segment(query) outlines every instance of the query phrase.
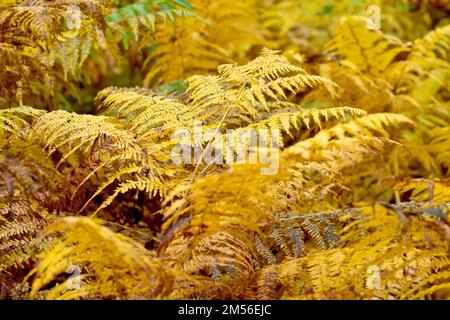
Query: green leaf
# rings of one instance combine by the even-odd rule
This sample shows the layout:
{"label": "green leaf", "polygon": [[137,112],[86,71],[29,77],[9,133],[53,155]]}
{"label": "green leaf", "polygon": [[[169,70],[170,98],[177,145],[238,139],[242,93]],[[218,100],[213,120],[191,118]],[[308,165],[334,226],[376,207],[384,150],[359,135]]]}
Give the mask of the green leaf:
{"label": "green leaf", "polygon": [[323,9],[316,14],[320,16],[323,15],[327,15],[331,14],[334,9],[334,5],[330,4],[327,4],[322,8]]}
{"label": "green leaf", "polygon": [[133,6],[126,6],[120,9],[120,11],[127,17],[131,17],[136,16],[135,11],[133,8]]}
{"label": "green leaf", "polygon": [[184,0],[173,0],[171,1],[179,5],[188,9],[192,9],[194,8],[193,5],[188,2]]}
{"label": "green leaf", "polygon": [[106,17],[105,19],[107,23],[112,23],[121,21],[123,18],[123,16],[121,15],[119,10],[116,10]]}

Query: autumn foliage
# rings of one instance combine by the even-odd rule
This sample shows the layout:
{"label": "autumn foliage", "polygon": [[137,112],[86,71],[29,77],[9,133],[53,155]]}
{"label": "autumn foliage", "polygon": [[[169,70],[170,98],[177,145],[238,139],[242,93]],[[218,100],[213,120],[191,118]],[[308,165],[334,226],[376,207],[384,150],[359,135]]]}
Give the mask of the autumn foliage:
{"label": "autumn foliage", "polygon": [[[235,0],[13,0],[0,3],[0,299],[450,299],[450,290],[450,54],[450,2],[446,0],[360,1]],[[260,143],[256,147],[248,133],[256,133]]]}

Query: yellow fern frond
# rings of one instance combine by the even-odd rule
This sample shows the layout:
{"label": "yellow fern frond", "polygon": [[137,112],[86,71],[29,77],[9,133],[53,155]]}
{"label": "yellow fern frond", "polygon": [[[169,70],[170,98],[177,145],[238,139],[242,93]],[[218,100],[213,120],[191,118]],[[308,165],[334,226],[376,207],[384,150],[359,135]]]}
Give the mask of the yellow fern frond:
{"label": "yellow fern frond", "polygon": [[194,109],[211,109],[218,106],[225,112],[228,108],[237,109],[242,115],[255,118],[258,113],[264,110],[268,110],[268,101],[286,100],[286,92],[296,93],[319,85],[323,85],[332,91],[335,85],[331,80],[322,77],[308,74],[302,69],[292,65],[275,51],[263,50],[262,55],[258,58],[243,66],[229,65],[218,66],[219,76],[193,76],[187,80],[188,86],[187,91],[189,95],[188,102]]}
{"label": "yellow fern frond", "polygon": [[[48,228],[47,234],[59,234],[50,248],[42,254],[41,259],[36,267],[29,276],[34,276],[30,298],[41,297],[51,299],[56,297],[69,299],[78,298],[128,298],[132,299],[161,297],[169,291],[172,285],[172,276],[152,254],[127,237],[116,234],[100,224],[99,221],[88,218],[67,217],[59,220]],[[41,289],[53,281],[60,274],[70,273],[71,266],[80,271],[76,276],[67,278],[63,282],[40,294]],[[110,248],[106,256],[104,250],[105,246]],[[126,277],[120,275],[126,273]]]}
{"label": "yellow fern frond", "polygon": [[339,59],[364,72],[368,72],[374,75],[378,75],[384,71],[394,60],[400,54],[406,54],[410,52],[410,49],[404,45],[401,41],[391,36],[383,35],[379,30],[370,30],[368,26],[368,19],[360,17],[350,16],[341,19],[336,25],[333,30],[333,37],[328,52],[334,55]]}
{"label": "yellow fern frond", "polygon": [[450,25],[447,25],[440,28],[437,28],[427,34],[422,38],[417,39],[414,43],[412,51],[416,54],[421,54],[431,58],[437,58],[448,62],[450,47]]}

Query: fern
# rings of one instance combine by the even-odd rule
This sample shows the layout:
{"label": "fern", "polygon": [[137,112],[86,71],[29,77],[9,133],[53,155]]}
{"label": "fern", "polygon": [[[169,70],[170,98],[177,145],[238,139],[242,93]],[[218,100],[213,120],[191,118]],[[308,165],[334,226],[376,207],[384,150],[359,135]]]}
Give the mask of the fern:
{"label": "fern", "polygon": [[335,26],[333,40],[328,51],[345,62],[349,60],[350,64],[363,72],[368,72],[376,75],[387,68],[399,54],[408,53],[409,49],[402,44],[399,40],[376,31],[369,30],[367,27],[367,20],[356,17],[346,17]]}
{"label": "fern", "polygon": [[156,28],[157,24],[162,24],[169,20],[173,22],[176,18],[183,17],[195,17],[195,15],[192,11],[193,7],[189,2],[183,0],[181,1],[164,0],[160,1],[146,0],[142,0],[135,3],[128,4],[113,11],[105,19],[106,21],[113,30],[119,33],[122,38],[122,42],[127,49],[130,45],[130,39],[133,35],[136,41],[138,40],[142,33],[139,28],[144,28],[145,30],[154,31]]}
{"label": "fern", "polygon": [[[146,253],[144,248],[134,243],[131,239],[115,234],[95,221],[85,218],[68,217],[60,220],[54,224],[48,229],[47,233],[63,232],[62,238],[55,240],[55,244],[50,248],[37,268],[33,270],[31,274],[36,274],[30,296],[32,298],[39,294],[43,294],[46,298],[50,299],[58,297],[62,299],[112,297],[124,298],[128,297],[141,298],[162,295],[169,289],[172,281],[170,273],[166,272],[160,262],[150,255]],[[41,289],[54,279],[57,275],[67,273],[70,266],[74,266],[80,268],[80,274],[65,280],[47,292],[40,293]],[[105,256],[102,252],[105,245],[111,248],[109,256]],[[128,274],[132,277],[120,277],[121,273]],[[78,238],[79,232],[84,234],[85,238]],[[79,282],[79,286],[74,285],[75,280]],[[105,272],[105,267],[109,268],[110,272]]]}
{"label": "fern", "polygon": [[45,1],[10,1],[0,6],[1,103],[0,122],[0,280],[6,289],[0,298],[33,299],[448,299],[450,226],[448,220],[450,206],[448,146],[450,136],[448,28],[443,9],[432,1],[401,9],[389,1],[383,1],[382,31],[369,28],[365,5],[351,1],[239,1]]}
{"label": "fern", "polygon": [[[0,27],[2,34],[0,41],[2,68],[8,71],[2,75],[2,79],[12,91],[8,92],[2,92],[2,98],[23,103],[23,97],[34,92],[38,89],[45,91],[46,87],[55,89],[57,79],[66,78],[68,74],[76,75],[76,71],[83,64],[93,46],[105,49],[106,45],[104,39],[104,13],[108,8],[108,1],[55,1],[51,3],[44,1],[25,1],[16,5],[4,5],[0,7]],[[26,73],[40,75],[38,81],[25,77]],[[56,67],[57,63],[63,69],[61,74]]]}

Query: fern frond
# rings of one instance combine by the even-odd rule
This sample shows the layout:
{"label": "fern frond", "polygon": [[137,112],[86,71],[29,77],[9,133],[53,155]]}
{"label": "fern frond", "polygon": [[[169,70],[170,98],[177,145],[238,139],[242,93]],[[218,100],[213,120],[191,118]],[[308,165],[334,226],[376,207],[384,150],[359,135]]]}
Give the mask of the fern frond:
{"label": "fern frond", "polygon": [[218,66],[219,76],[194,76],[186,80],[188,84],[187,91],[189,95],[188,102],[195,109],[211,109],[218,106],[224,111],[231,107],[246,116],[253,118],[260,112],[268,109],[268,102],[287,98],[285,92],[290,91],[295,94],[318,85],[323,85],[332,91],[335,85],[331,80],[322,77],[308,74],[302,69],[291,65],[284,57],[277,55],[275,51],[264,50],[260,57],[243,66],[229,65]]}
{"label": "fern frond", "polygon": [[374,75],[380,75],[394,60],[400,54],[407,54],[411,51],[401,41],[392,36],[383,35],[380,31],[368,29],[368,19],[360,17],[350,16],[341,19],[335,26],[333,30],[333,38],[328,51],[339,59],[349,63],[349,65],[355,67],[364,72],[368,72]]}
{"label": "fern frond", "polygon": [[390,136],[386,129],[401,125],[405,126],[412,125],[414,122],[402,114],[382,113],[372,114],[352,120],[347,123],[339,124],[336,126],[318,133],[316,137],[318,140],[322,139],[325,141],[334,138],[344,138],[349,135],[357,137],[361,135],[369,136],[369,137],[374,135],[374,133],[386,137]]}
{"label": "fern frond", "polygon": [[289,134],[292,129],[298,130],[305,126],[309,130],[312,125],[316,125],[322,130],[322,124],[334,119],[339,120],[345,120],[347,116],[354,117],[361,117],[366,115],[365,111],[359,109],[346,107],[335,107],[337,108],[316,109],[285,113],[277,113],[268,119],[260,121],[248,127],[262,129],[262,128],[273,129],[280,129]]}
{"label": "fern frond", "polygon": [[449,47],[450,39],[450,25],[447,25],[436,29],[430,32],[423,37],[416,40],[413,45],[413,53],[423,55],[432,58],[438,59],[449,62],[449,57],[450,45]]}
{"label": "fern frond", "polygon": [[173,23],[157,25],[155,33],[157,47],[147,56],[144,66],[148,71],[144,80],[144,85],[148,87],[160,83],[165,83],[176,80],[183,80],[190,76],[197,74],[206,74],[215,69],[218,65],[231,62],[233,58],[243,62],[243,52],[247,52],[249,47],[242,47],[242,41],[247,41],[251,44],[257,45],[263,43],[262,34],[257,21],[257,14],[255,10],[256,1],[248,0],[237,2],[210,0],[204,1],[192,0],[188,2],[193,6],[196,17],[185,16],[178,19]]}
{"label": "fern frond", "polygon": [[161,181],[159,177],[150,176],[146,177],[142,177],[137,174],[130,177],[130,173],[140,173],[141,170],[136,165],[129,168],[124,168],[120,170],[115,174],[106,182],[97,189],[97,190],[85,204],[81,210],[82,210],[98,195],[111,184],[117,180],[122,180],[112,194],[107,197],[97,209],[94,213],[95,214],[110,205],[119,194],[123,194],[131,190],[142,191],[149,195],[150,197],[154,197],[158,195],[164,195],[168,193],[168,186]]}
{"label": "fern frond", "polygon": [[[318,295],[332,295],[345,292],[351,288],[357,296],[374,299],[385,298],[400,298],[406,292],[413,294],[422,291],[425,296],[446,287],[444,283],[447,278],[445,271],[427,279],[427,274],[438,267],[444,270],[448,267],[448,256],[438,249],[426,247],[419,249],[415,248],[415,244],[410,242],[415,238],[399,237],[397,226],[402,223],[395,217],[377,207],[375,217],[365,210],[366,234],[359,238],[361,242],[356,241],[353,245],[346,244],[345,247],[314,252],[298,259],[288,260],[278,265],[276,269],[272,267],[266,267],[261,270],[276,270],[273,277],[278,279],[284,297]],[[416,231],[411,230],[409,234],[413,235]],[[360,250],[362,245],[366,250]]]}
{"label": "fern frond", "polygon": [[[52,97],[56,95],[55,89],[58,83],[67,86],[66,79],[69,74],[75,77],[79,75],[78,71],[93,48],[105,49],[106,45],[104,32],[105,26],[103,19],[111,4],[109,1],[97,1],[77,0],[71,1],[59,0],[50,2],[42,0],[30,0],[17,4],[0,6],[0,47],[1,67],[8,71],[1,76],[2,81],[9,84],[14,94],[5,95],[6,101],[17,101],[21,105],[24,98],[28,98],[25,94],[33,95],[37,92],[48,92]],[[28,73],[37,75],[36,79],[24,76]],[[62,66],[62,72],[58,68]]]}
{"label": "fern frond", "polygon": [[4,130],[8,133],[18,136],[23,137],[26,135],[23,131],[30,127],[28,122],[25,119],[29,117],[33,118],[41,115],[45,112],[30,107],[24,106],[19,107],[0,110],[0,130]]}
{"label": "fern frond", "polygon": [[47,225],[51,221],[52,217],[42,209],[33,204],[16,198],[3,203],[0,208],[0,250],[1,254],[0,263],[0,270],[11,270],[11,268],[19,268],[27,264],[30,260],[34,260],[39,243],[36,239],[38,235]]}
{"label": "fern frond", "polygon": [[[124,157],[135,158],[139,157],[139,150],[133,135],[123,128],[120,123],[114,122],[113,118],[102,116],[80,115],[63,111],[57,111],[45,114],[37,119],[33,128],[37,139],[45,143],[43,148],[48,148],[50,155],[61,148],[65,148],[64,156],[60,162],[61,163],[78,150],[87,152],[98,144],[107,143],[114,143],[116,147],[126,151]],[[46,137],[44,141],[43,137]]]}
{"label": "fern frond", "polygon": [[[401,193],[411,193],[410,198],[415,201],[427,201],[436,205],[447,204],[450,200],[450,189],[449,191],[450,181],[447,179],[436,179],[432,180],[422,179],[405,179],[396,181],[394,187]],[[415,209],[419,209],[419,207]]]}
{"label": "fern frond", "polygon": [[203,237],[191,252],[189,257],[183,268],[188,272],[194,274],[206,270],[217,268],[226,272],[230,278],[236,277],[244,273],[250,274],[254,272],[255,267],[252,253],[250,248],[243,241],[229,233],[220,231],[207,236]]}
{"label": "fern frond", "polygon": [[191,121],[192,117],[187,111],[187,107],[177,100],[157,95],[151,91],[143,88],[128,89],[108,88],[99,92],[96,98],[98,108],[102,113],[116,117],[125,121],[129,124],[129,130],[135,131],[139,142],[147,140],[156,140],[169,137],[176,129],[182,128],[187,126],[188,120]]}
{"label": "fern frond", "polygon": [[[29,276],[34,276],[30,298],[40,297],[47,298],[65,298],[69,299],[78,298],[127,298],[135,299],[147,297],[161,297],[169,291],[172,285],[172,274],[163,268],[163,264],[142,247],[128,238],[115,233],[101,225],[99,221],[88,218],[67,217],[59,220],[48,228],[47,234],[60,234],[54,241],[54,245],[44,252],[38,264]],[[80,270],[82,278],[68,278],[58,285],[40,293],[41,289],[56,279],[58,275],[68,273],[70,265],[76,267]],[[79,286],[72,285],[74,280],[79,280]],[[105,246],[110,249],[106,255],[104,250]]]}

